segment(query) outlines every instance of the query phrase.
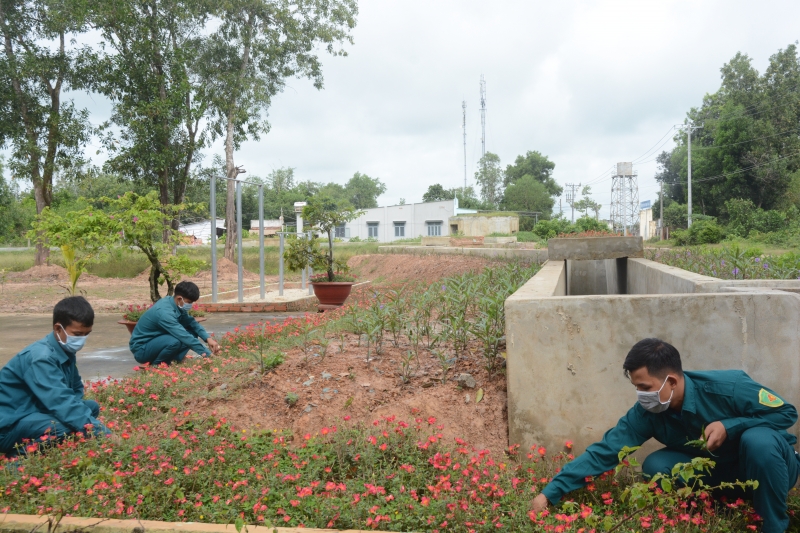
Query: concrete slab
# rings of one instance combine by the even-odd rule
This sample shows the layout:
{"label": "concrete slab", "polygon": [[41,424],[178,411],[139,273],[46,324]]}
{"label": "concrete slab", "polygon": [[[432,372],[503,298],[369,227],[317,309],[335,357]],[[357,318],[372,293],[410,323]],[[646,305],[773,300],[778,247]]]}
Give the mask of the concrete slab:
{"label": "concrete slab", "polygon": [[[128,347],[130,335],[125,327],[116,323],[122,317],[117,314],[96,315],[93,331],[88,340],[85,349],[80,351],[77,357],[78,367],[84,379],[93,379],[110,376],[121,377],[131,372],[136,363]],[[0,316],[0,355],[0,367],[5,365],[10,359],[25,347],[47,335],[52,329],[52,316],[43,314],[6,314]],[[288,317],[302,315],[303,313],[216,313],[208,315],[203,325],[206,330],[219,336],[231,331],[236,327],[266,320],[272,321],[283,320]]]}
{"label": "concrete slab", "polygon": [[[186,522],[165,522],[145,520],[124,520],[96,518],[64,517],[57,521],[55,517],[11,514],[0,515],[0,533],[29,533],[35,531],[51,533],[81,532],[88,533],[141,533],[145,531],[175,532],[188,533],[235,533],[236,529],[233,524],[217,524]],[[299,533],[303,532],[336,533],[356,533],[356,530],[347,530],[271,527],[247,525],[245,530],[249,533]]]}
{"label": "concrete slab", "polygon": [[643,257],[643,241],[641,237],[613,237],[560,238],[548,239],[548,260],[596,260],[613,259],[625,257]]}

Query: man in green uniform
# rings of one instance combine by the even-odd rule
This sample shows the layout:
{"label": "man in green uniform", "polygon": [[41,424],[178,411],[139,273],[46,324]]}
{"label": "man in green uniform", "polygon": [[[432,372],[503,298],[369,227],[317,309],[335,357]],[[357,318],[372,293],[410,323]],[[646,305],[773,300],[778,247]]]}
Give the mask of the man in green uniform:
{"label": "man in green uniform", "polygon": [[11,359],[0,371],[0,453],[17,454],[17,447],[28,441],[32,443],[44,441],[50,438],[60,438],[69,433],[110,434],[104,423],[97,420],[100,408],[97,402],[83,399],[84,385],[76,365],[76,354],[83,346],[93,326],[94,313],[90,303],[81,296],[62,299],[53,309],[53,331],[41,340],[28,346]]}
{"label": "man in green uniform", "polygon": [[670,473],[674,464],[688,462],[695,456],[711,457],[704,450],[686,445],[688,441],[703,437],[718,466],[704,482],[711,487],[725,481],[758,481],[758,488],[751,492],[754,508],[763,519],[763,532],[768,533],[784,532],[788,526],[787,496],[800,474],[800,459],[792,447],[798,439],[787,431],[798,419],[797,410],[771,390],[755,382],[745,372],[736,370],[683,372],[679,353],[674,347],[658,339],[644,339],[633,346],[623,363],[623,369],[636,389],[638,401],[600,441],[589,446],[584,453],[565,466],[533,501],[533,510],[537,513],[545,509],[548,503],[557,503],[565,494],[584,486],[586,477],[595,476],[612,469],[618,464],[618,452],[625,446],[639,446],[652,437],[666,446],[647,457],[642,466],[643,474]]}
{"label": "man in green uniform", "polygon": [[[196,284],[185,280],[177,284],[174,290],[174,296],[163,297],[142,315],[136,325],[130,339],[129,346],[137,362],[150,364],[156,366],[163,363],[181,362],[191,348],[199,355],[207,356],[220,351],[219,345],[188,312],[201,295]],[[198,338],[207,342],[208,348],[199,342]]]}

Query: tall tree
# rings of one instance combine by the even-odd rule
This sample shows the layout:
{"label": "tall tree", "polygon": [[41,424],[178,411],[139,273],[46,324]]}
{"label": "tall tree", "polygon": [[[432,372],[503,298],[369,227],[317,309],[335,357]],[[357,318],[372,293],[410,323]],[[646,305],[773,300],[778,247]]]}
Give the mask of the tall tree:
{"label": "tall tree", "polygon": [[[3,51],[0,57],[0,145],[11,148],[9,167],[15,175],[26,177],[32,181],[37,213],[51,205],[54,172],[81,161],[82,148],[91,134],[87,112],[76,108],[73,101],[63,101],[63,92],[75,82],[75,63],[79,52],[67,49],[66,40],[84,30],[82,12],[55,0],[1,0],[0,5],[0,23],[2,27]],[[47,262],[49,247],[39,243],[36,250],[35,264],[41,265]]]}
{"label": "tall tree", "polygon": [[[203,26],[209,15],[202,0],[105,0],[91,4],[91,21],[103,37],[103,47],[84,66],[86,86],[108,97],[114,106],[111,121],[102,125],[102,141],[110,156],[106,164],[108,170],[157,188],[161,206],[183,203],[193,164],[197,162],[204,138],[201,120],[207,107],[197,96],[198,81],[192,77],[193,66],[197,60]],[[178,219],[172,217],[172,230],[177,229]],[[164,238],[169,239],[169,233],[165,231]]]}
{"label": "tall tree", "polygon": [[437,183],[429,186],[427,191],[423,194],[422,201],[425,202],[433,202],[438,201],[451,200],[454,198],[454,194],[451,190],[447,190],[442,187],[442,185]]}
{"label": "tall tree", "polygon": [[344,186],[346,198],[356,210],[377,207],[378,205],[377,198],[386,191],[386,185],[378,178],[372,178],[357,171]]}
{"label": "tall tree", "polygon": [[234,204],[235,180],[238,173],[233,154],[245,139],[258,139],[269,130],[266,114],[273,96],[283,89],[286,78],[297,76],[309,78],[319,90],[323,87],[323,78],[319,52],[322,48],[335,55],[347,55],[340,45],[353,42],[349,32],[354,28],[357,5],[355,0],[229,0],[218,4],[215,13],[220,25],[203,46],[203,60],[197,65],[203,81],[205,99],[209,102],[212,116],[212,137],[225,137],[225,156],[228,181],[226,223],[229,233],[225,246],[225,257],[233,259],[235,235]]}
{"label": "tall tree", "polygon": [[543,183],[532,176],[526,175],[520,178],[506,188],[502,204],[502,207],[507,210],[516,211],[537,212],[541,213],[541,218],[549,218],[552,212],[554,201],[547,188]]}
{"label": "tall tree", "polygon": [[523,156],[521,155],[517,157],[513,165],[508,165],[505,172],[504,185],[507,186],[514,183],[526,175],[530,176],[544,185],[550,196],[560,196],[563,190],[558,184],[552,176],[555,165],[549,158],[537,151],[529,151]]}
{"label": "tall tree", "polygon": [[498,155],[487,151],[481,158],[478,163],[478,170],[475,174],[475,180],[480,185],[482,200],[487,204],[493,207],[496,207],[502,194],[503,172],[500,165],[500,159]]}
{"label": "tall tree", "polygon": [[591,196],[591,186],[583,186],[581,193],[582,198],[575,203],[575,209],[584,215],[588,215],[588,211],[594,211],[596,220],[599,218],[599,212],[603,205],[593,200]]}

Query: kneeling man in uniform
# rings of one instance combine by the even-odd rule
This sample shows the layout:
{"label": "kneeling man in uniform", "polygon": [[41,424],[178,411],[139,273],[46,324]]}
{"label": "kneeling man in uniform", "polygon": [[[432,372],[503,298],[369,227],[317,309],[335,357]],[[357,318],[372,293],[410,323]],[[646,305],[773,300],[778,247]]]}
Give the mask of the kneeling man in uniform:
{"label": "kneeling man in uniform", "polygon": [[[217,353],[220,349],[219,345],[188,312],[201,295],[196,284],[185,280],[175,286],[174,295],[163,297],[144,313],[137,322],[130,339],[129,346],[137,362],[150,364],[156,366],[162,363],[182,362],[191,348],[199,355],[210,356],[212,352]],[[208,348],[199,342],[198,338],[207,342]]]}
{"label": "kneeling man in uniform", "polygon": [[100,409],[97,402],[83,399],[84,385],[76,365],[76,354],[84,345],[93,326],[94,312],[88,301],[79,295],[61,300],[53,309],[53,331],[41,340],[26,347],[7,363],[0,371],[0,453],[15,455],[26,441],[40,442],[54,438],[59,439],[70,433],[79,433],[104,435],[110,433],[106,426],[97,419]]}
{"label": "kneeling man in uniform", "polygon": [[[600,441],[589,446],[586,451],[564,467],[533,501],[533,510],[537,513],[545,509],[548,503],[557,503],[564,495],[585,485],[585,478],[611,470],[618,464],[618,453],[624,447],[639,446],[652,437],[666,446],[647,457],[642,466],[643,473],[649,477],[659,473],[670,474],[674,464],[689,462],[696,456],[711,457],[717,465],[703,482],[714,487],[723,482],[755,480],[759,485],[751,494],[755,510],[763,519],[763,532],[768,533],[784,532],[788,526],[787,497],[800,472],[800,459],[793,448],[797,438],[786,431],[798,420],[797,410],[773,391],[753,381],[745,372],[737,370],[705,371],[683,371],[679,353],[673,346],[659,339],[644,339],[633,346],[623,364],[624,372],[636,389],[638,401]],[[687,441],[699,439],[704,427],[707,450],[714,453],[712,458],[705,450],[686,446]]]}

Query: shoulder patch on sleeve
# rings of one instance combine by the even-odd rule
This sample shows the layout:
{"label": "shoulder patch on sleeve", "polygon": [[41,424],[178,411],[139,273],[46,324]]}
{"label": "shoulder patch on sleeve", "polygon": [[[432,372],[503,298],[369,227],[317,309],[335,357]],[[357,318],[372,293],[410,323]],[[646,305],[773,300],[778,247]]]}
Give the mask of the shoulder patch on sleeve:
{"label": "shoulder patch on sleeve", "polygon": [[759,403],[766,406],[771,407],[779,407],[784,405],[784,401],[779,397],[763,388],[759,391]]}

